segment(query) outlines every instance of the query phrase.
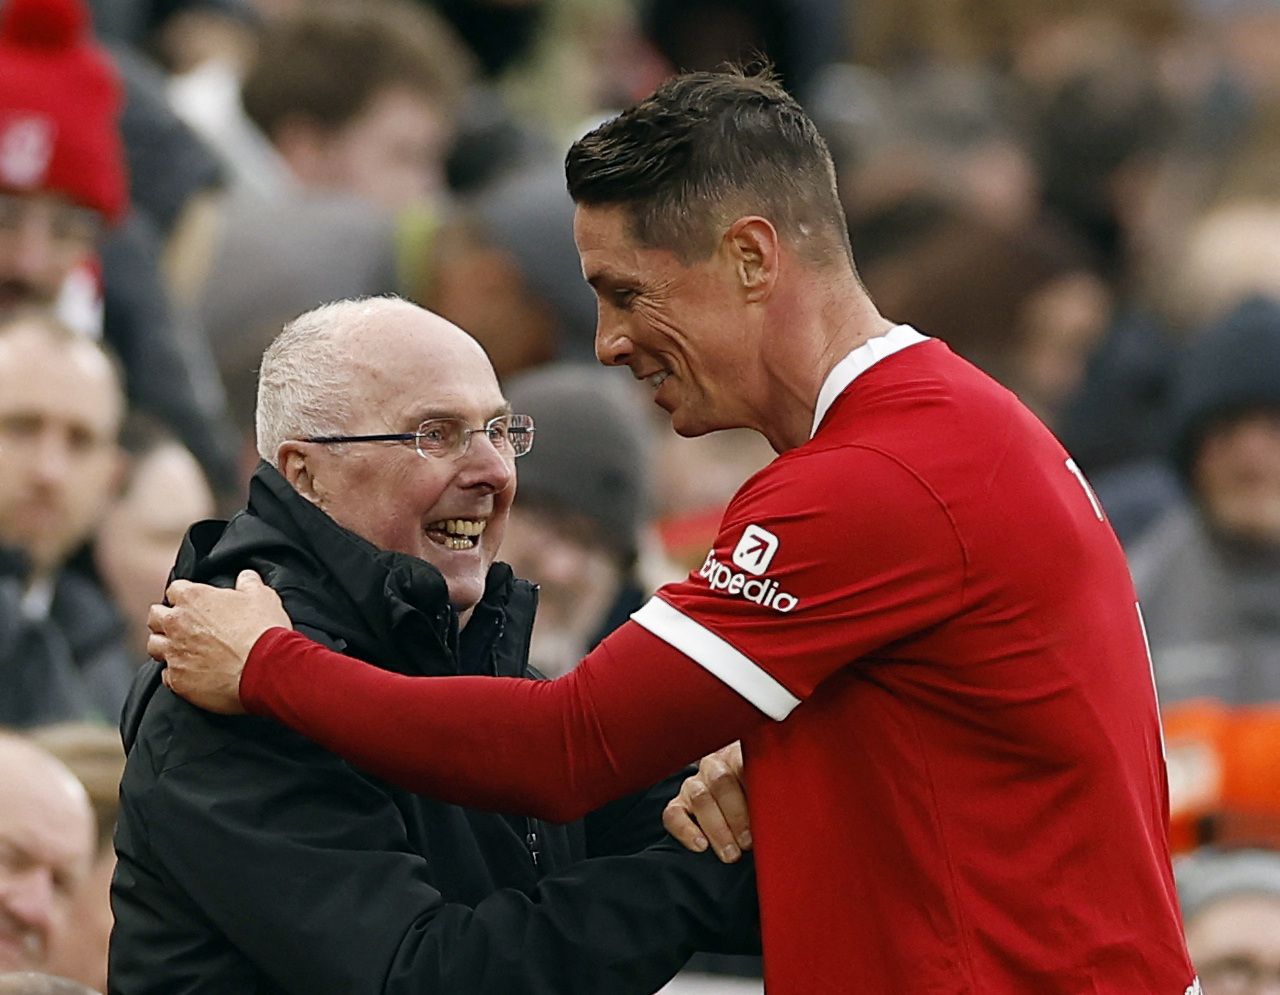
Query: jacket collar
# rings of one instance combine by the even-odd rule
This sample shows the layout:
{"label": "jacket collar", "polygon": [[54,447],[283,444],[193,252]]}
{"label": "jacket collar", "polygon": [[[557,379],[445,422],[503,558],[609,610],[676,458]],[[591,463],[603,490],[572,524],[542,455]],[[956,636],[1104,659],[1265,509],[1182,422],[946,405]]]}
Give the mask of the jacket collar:
{"label": "jacket collar", "polygon": [[[228,523],[205,523],[191,529],[180,556],[177,575],[197,580],[231,582],[239,569],[254,568],[279,592],[296,626],[327,635],[332,643],[386,669],[416,673],[456,673],[456,616],[449,604],[444,578],[434,566],[416,557],[380,549],[346,529],[297,492],[276,469],[261,462],[250,482],[248,506]],[[513,586],[511,567],[497,562],[490,568],[483,600],[484,613],[502,612]]]}

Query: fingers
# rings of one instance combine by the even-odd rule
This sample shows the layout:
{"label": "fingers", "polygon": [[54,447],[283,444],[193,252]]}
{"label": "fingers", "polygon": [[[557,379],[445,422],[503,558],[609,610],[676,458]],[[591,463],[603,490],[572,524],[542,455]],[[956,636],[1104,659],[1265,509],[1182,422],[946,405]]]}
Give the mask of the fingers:
{"label": "fingers", "polygon": [[170,605],[177,605],[183,601],[192,589],[198,586],[191,581],[179,579],[172,582],[167,588],[165,594],[165,598]]}
{"label": "fingers", "polygon": [[[700,769],[700,779],[706,786],[708,798],[704,804],[724,825],[727,836],[732,838],[743,851],[751,849],[750,819],[744,787],[740,778],[740,764],[735,768],[721,752],[704,759]],[[694,812],[707,833],[713,833],[705,824],[702,808],[695,807]]]}
{"label": "fingers", "polygon": [[165,633],[165,627],[174,610],[166,605],[153,604],[149,609],[147,622],[150,632],[161,634]]}
{"label": "fingers", "polygon": [[242,591],[257,589],[265,586],[259,574],[255,571],[246,569],[239,572],[236,582],[236,589]]}
{"label": "fingers", "polygon": [[696,852],[704,852],[708,846],[708,841],[701,831],[698,825],[690,816],[681,800],[678,796],[669,802],[663,812],[663,824],[668,833],[687,849]]}
{"label": "fingers", "polygon": [[719,801],[705,775],[701,772],[684,784],[678,797],[683,803],[689,815],[697,824],[722,862],[729,863],[737,861],[741,855],[741,849],[734,830],[728,821]]}
{"label": "fingers", "polygon": [[[146,649],[148,654],[151,658],[163,663],[167,661],[170,643],[166,636],[153,630],[147,640]],[[167,679],[167,669],[165,673]]]}

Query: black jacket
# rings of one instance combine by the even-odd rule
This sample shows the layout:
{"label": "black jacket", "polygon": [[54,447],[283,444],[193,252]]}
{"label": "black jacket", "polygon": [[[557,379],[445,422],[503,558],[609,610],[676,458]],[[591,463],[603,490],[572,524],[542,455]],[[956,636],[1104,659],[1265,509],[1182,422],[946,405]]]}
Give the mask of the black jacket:
{"label": "black jacket", "polygon": [[[154,664],[139,675],[124,714],[127,756],[117,833],[109,991],[115,995],[206,993],[393,993],[620,994],[654,992],[699,948],[740,949],[755,942],[754,872],[746,865],[725,867],[709,854],[694,855],[661,838],[660,812],[675,783],[608,806],[576,824],[556,826],[439,803],[382,783],[273,722],[257,718],[216,716],[188,705],[163,688]],[[460,636],[440,573],[416,558],[377,550],[307,503],[270,467],[262,467],[251,483],[249,507],[226,524],[203,522],[188,533],[176,570],[177,575],[228,586],[241,568],[255,568],[279,591],[298,630],[380,667],[414,674],[522,674],[535,603],[535,590],[495,563],[484,598]]]}
{"label": "black jacket", "polygon": [[28,567],[24,557],[0,547],[0,725],[21,728],[63,721],[116,722],[137,667],[122,642],[124,623],[101,587],[71,569],[63,568],[55,578],[48,612],[31,618],[21,607]]}

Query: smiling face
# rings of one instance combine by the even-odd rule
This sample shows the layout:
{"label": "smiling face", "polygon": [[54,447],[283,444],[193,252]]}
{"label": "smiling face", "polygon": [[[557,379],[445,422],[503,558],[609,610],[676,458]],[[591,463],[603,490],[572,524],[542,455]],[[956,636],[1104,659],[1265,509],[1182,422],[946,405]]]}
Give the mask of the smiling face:
{"label": "smiling face", "polygon": [[[467,614],[483,596],[486,575],[499,550],[515,490],[514,457],[498,452],[483,432],[474,433],[464,455],[457,458],[421,458],[411,442],[367,442],[327,445],[286,441],[280,448],[280,469],[295,487],[339,523],[377,546],[421,558],[436,567],[446,580],[452,605]],[[443,319],[410,305],[396,303],[350,334],[351,417],[340,434],[360,435],[414,432],[426,418],[457,417],[474,429],[508,409],[488,359],[474,339]]]}
{"label": "smiling face", "polygon": [[721,428],[752,425],[741,400],[750,353],[747,316],[732,260],[722,245],[707,259],[685,266],[672,251],[641,246],[631,235],[625,208],[614,206],[579,206],[575,212],[574,231],[584,275],[598,298],[597,358],[607,365],[624,365],[653,388],[655,402],[670,414],[675,432],[692,437]]}

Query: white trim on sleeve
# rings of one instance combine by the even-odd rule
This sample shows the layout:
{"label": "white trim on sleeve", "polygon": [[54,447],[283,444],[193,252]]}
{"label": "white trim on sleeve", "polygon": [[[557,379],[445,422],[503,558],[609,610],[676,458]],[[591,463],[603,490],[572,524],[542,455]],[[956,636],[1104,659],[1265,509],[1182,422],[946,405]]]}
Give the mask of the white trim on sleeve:
{"label": "white trim on sleeve", "polygon": [[631,616],[634,621],[695,662],[737,692],[770,718],[781,722],[801,701],[754,662],[720,637],[660,598],[655,596]]}

